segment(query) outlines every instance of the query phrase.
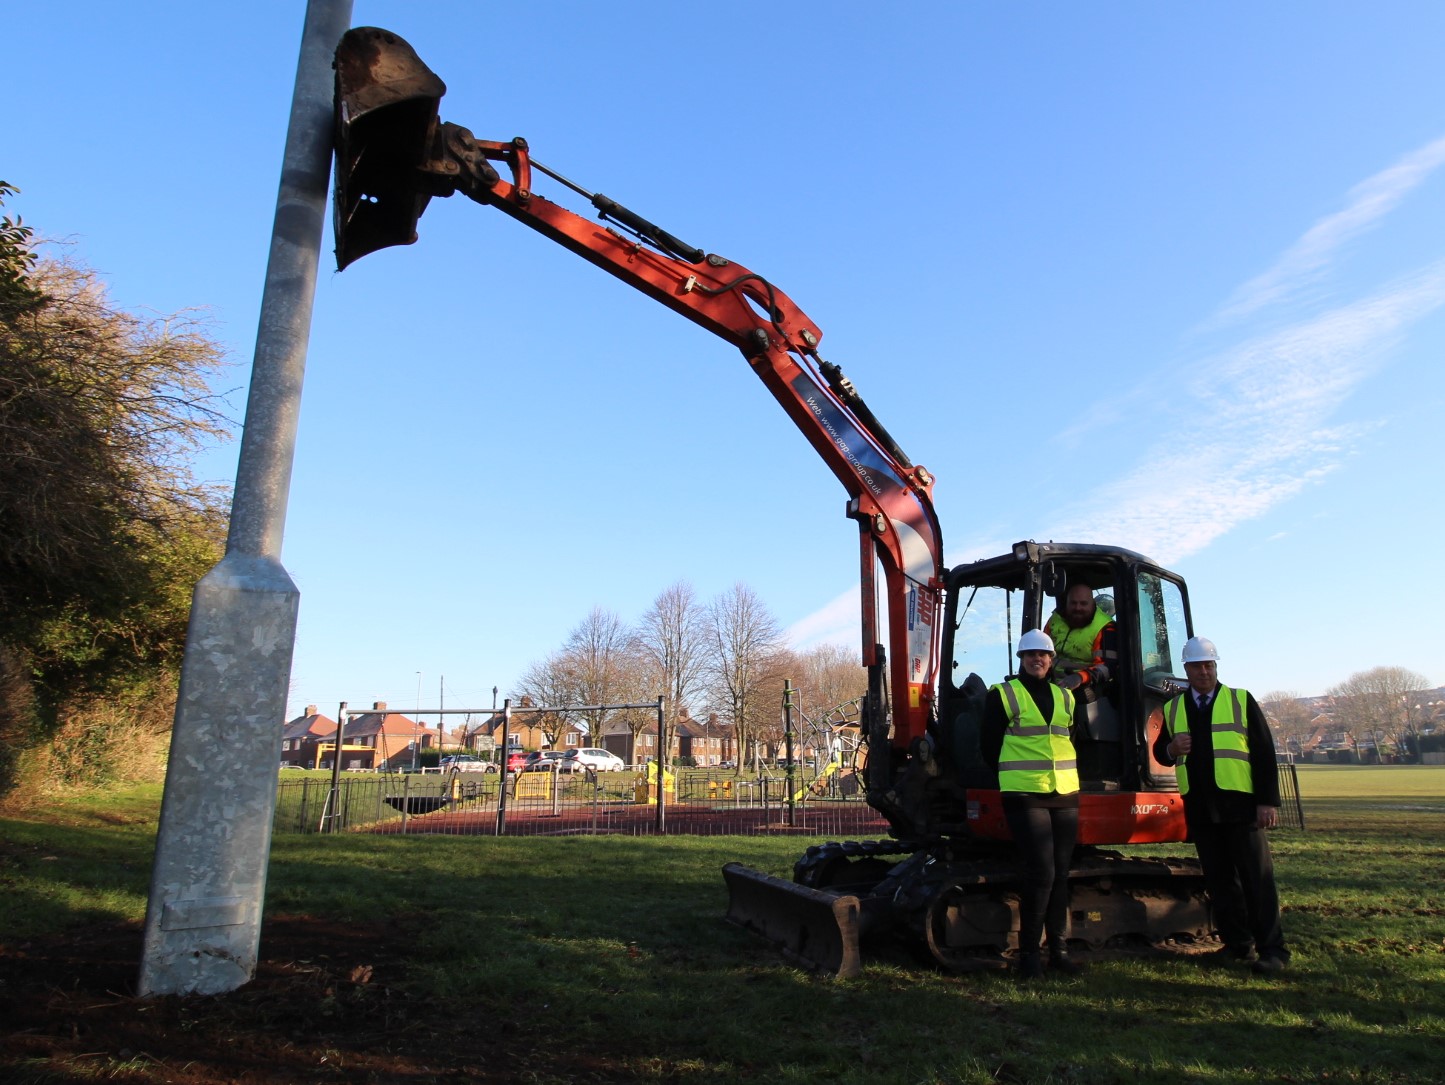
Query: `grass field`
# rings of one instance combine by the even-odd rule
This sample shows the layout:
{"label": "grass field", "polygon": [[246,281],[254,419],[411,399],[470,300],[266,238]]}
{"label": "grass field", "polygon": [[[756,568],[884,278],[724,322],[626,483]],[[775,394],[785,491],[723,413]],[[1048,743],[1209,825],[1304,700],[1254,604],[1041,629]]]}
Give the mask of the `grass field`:
{"label": "grass field", "polygon": [[[1300,767],[1307,830],[1273,836],[1293,967],[1265,979],[1180,958],[1131,957],[1096,962],[1085,976],[1022,987],[1005,975],[951,976],[921,965],[901,948],[885,949],[856,981],[829,981],[798,972],[721,919],[726,900],[718,868],[733,859],[785,876],[801,847],[799,840],[751,838],[278,837],[266,905],[279,939],[303,920],[314,925],[314,953],[289,962],[294,984],[314,970],[351,977],[317,989],[310,1011],[291,1021],[265,1015],[245,991],[213,1000],[159,1000],[173,1025],[139,1057],[133,1041],[108,1049],[85,1001],[60,997],[80,979],[58,972],[33,992],[34,975],[6,969],[80,929],[133,928],[143,917],[158,791],[80,798],[0,821],[0,1000],[9,1019],[36,998],[50,998],[75,1020],[32,1028],[0,1046],[5,1080],[33,1082],[562,1081],[935,1083],[1327,1081],[1410,1085],[1441,1081],[1445,1035],[1445,767]],[[103,998],[115,1032],[142,1019],[153,1003]],[[352,933],[343,951],[322,933]],[[243,1066],[219,1052],[252,1050]]]}

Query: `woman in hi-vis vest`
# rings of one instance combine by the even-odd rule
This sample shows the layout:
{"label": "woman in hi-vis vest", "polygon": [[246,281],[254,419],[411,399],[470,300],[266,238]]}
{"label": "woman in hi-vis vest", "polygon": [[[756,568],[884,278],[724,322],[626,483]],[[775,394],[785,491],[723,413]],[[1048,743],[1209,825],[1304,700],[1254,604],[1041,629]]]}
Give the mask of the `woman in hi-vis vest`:
{"label": "woman in hi-vis vest", "polygon": [[1037,629],[1022,634],[1017,652],[1021,673],[989,688],[980,732],[983,759],[997,769],[1004,813],[1020,853],[1023,869],[1020,887],[1020,921],[1017,969],[1021,980],[1040,978],[1046,970],[1040,952],[1040,941],[1047,936],[1049,969],[1076,975],[1083,967],[1069,957],[1067,946],[1069,910],[1068,876],[1078,830],[1079,784],[1075,751],[1069,735],[1074,709],[1073,694],[1050,681],[1055,652],[1051,637]]}

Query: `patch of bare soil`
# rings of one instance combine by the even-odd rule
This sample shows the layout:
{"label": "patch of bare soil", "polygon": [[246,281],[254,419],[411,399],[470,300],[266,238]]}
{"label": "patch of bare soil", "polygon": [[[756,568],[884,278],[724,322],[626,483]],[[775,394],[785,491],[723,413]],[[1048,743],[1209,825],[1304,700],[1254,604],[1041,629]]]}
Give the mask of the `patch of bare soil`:
{"label": "patch of bare soil", "polygon": [[407,933],[399,924],[335,926],[313,917],[275,917],[264,926],[255,980],[225,996],[137,998],[134,993],[143,940],[137,927],[101,927],[62,939],[0,944],[0,1080],[16,1085],[86,1082],[281,1085],[318,1081],[370,1083],[620,1081],[628,1077],[603,1051],[565,1053],[526,1026],[526,1007],[500,1004],[463,1021],[456,1002],[418,994],[405,987]]}

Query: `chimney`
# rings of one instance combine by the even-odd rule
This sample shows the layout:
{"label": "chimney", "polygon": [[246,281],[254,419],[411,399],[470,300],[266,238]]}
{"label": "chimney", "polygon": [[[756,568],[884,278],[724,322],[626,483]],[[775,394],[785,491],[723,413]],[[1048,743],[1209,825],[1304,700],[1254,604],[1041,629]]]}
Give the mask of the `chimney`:
{"label": "chimney", "polygon": [[313,704],[314,705],[307,705],[303,714],[308,717],[318,715],[318,706]]}
{"label": "chimney", "polygon": [[373,704],[373,711],[380,712],[385,712],[387,709],[387,701],[375,701]]}

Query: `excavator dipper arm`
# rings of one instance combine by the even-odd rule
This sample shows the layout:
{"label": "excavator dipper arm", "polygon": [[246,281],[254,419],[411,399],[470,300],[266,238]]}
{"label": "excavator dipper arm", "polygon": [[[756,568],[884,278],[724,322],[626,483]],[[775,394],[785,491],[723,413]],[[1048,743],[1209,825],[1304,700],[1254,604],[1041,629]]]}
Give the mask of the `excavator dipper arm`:
{"label": "excavator dipper arm", "polygon": [[[416,223],[430,198],[458,193],[501,211],[735,346],[849,493],[848,514],[860,527],[863,658],[873,689],[872,741],[885,734],[885,684],[893,688],[891,745],[899,756],[923,736],[932,713],[939,654],[939,618],[943,576],[941,534],[933,506],[931,474],[909,461],[840,371],[817,354],[823,331],[782,291],[762,276],[729,259],[692,247],[609,198],[589,192],[532,159],[526,140],[479,141],[465,128],[438,120],[438,105],[446,87],[399,37],[375,28],[356,28],[344,35],[336,55],[336,238],[339,269],[377,248],[413,242]],[[534,174],[546,174],[589,200],[602,221],[592,221],[534,192]],[[887,648],[878,623],[880,594],[887,608]]]}

